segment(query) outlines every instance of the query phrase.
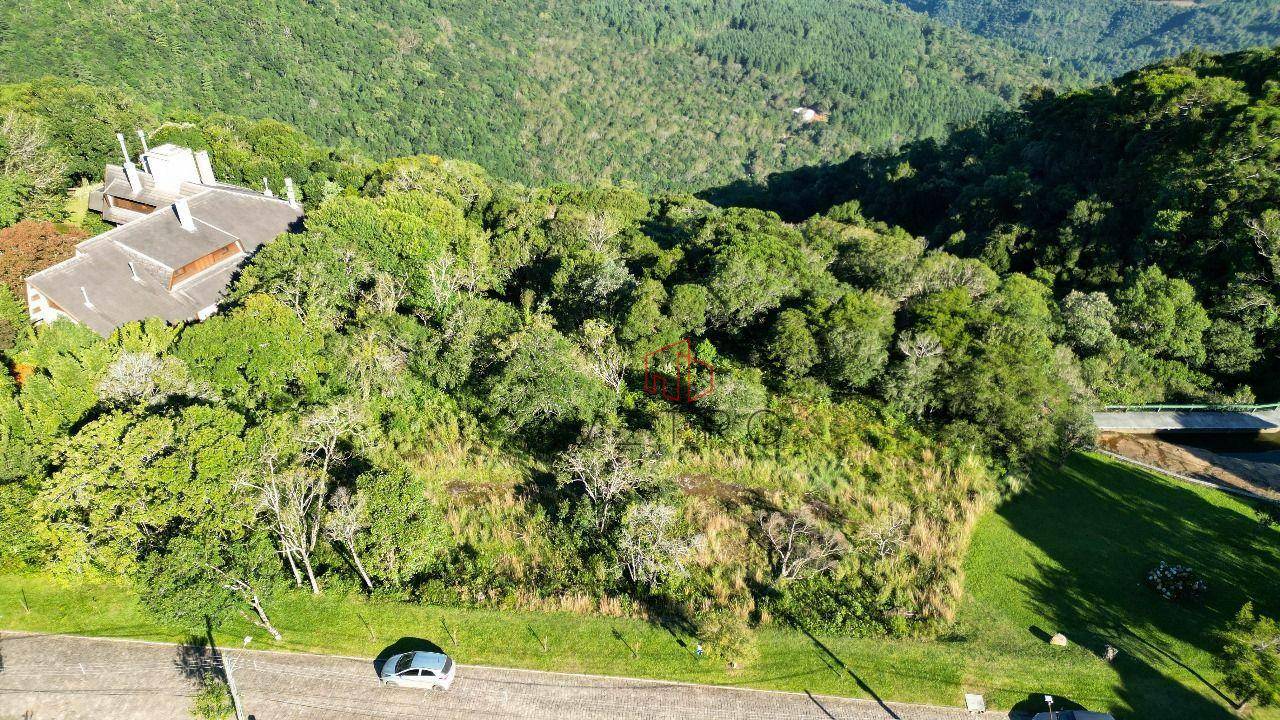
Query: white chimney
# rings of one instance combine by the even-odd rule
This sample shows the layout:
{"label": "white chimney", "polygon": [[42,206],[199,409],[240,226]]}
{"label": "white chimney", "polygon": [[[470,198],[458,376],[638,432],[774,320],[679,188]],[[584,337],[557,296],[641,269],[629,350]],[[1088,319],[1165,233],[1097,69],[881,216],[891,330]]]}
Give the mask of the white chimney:
{"label": "white chimney", "polygon": [[144,154],[150,151],[148,145],[146,138],[146,135],[144,131],[140,129],[137,129],[136,132],[140,140],[142,150]]}
{"label": "white chimney", "polygon": [[299,205],[297,201],[294,185],[292,179],[287,176],[284,180],[288,204],[291,208],[298,209]]}
{"label": "white chimney", "polygon": [[264,195],[268,197],[274,197],[274,194],[270,188],[267,177],[263,177]]}
{"label": "white chimney", "polygon": [[199,183],[200,179],[194,152],[188,148],[166,143],[148,151],[145,157],[147,171],[151,173],[154,183],[161,192],[173,195],[180,195],[182,182]]}
{"label": "white chimney", "polygon": [[123,166],[125,176],[131,189],[135,193],[140,192],[142,187],[139,175],[136,167],[133,162],[126,160]]}
{"label": "white chimney", "polygon": [[90,300],[86,290],[84,286],[80,287],[84,301],[85,308],[93,309],[95,307]]}
{"label": "white chimney", "polygon": [[217,183],[211,164],[209,153],[205,149],[195,153],[198,177],[201,183],[207,185],[213,185]]}
{"label": "white chimney", "polygon": [[123,161],[126,163],[130,163],[130,157],[123,133],[117,133],[116,136],[120,146],[123,157]]}
{"label": "white chimney", "polygon": [[179,220],[181,228],[188,232],[194,232],[196,228],[192,214],[191,214],[188,202],[186,198],[180,198],[174,202],[173,206]]}

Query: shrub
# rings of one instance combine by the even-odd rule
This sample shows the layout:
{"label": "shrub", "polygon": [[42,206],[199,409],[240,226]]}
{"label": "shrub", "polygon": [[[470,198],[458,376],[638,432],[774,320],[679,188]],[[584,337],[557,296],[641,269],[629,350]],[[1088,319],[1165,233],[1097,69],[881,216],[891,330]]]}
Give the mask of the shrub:
{"label": "shrub", "polygon": [[767,607],[774,616],[785,619],[789,623],[815,632],[861,636],[882,635],[889,631],[885,623],[886,609],[874,599],[875,588],[868,588],[863,585],[863,578],[852,574],[838,581],[828,577],[808,578],[792,584],[770,599]]}
{"label": "shrub", "polygon": [[1237,707],[1241,707],[1252,700],[1263,706],[1280,706],[1280,649],[1280,628],[1274,620],[1257,615],[1251,602],[1244,605],[1226,631],[1220,634],[1222,649],[1215,659],[1215,665],[1223,675],[1223,684],[1239,698]]}
{"label": "shrub", "polygon": [[193,696],[190,711],[192,717],[202,720],[225,720],[233,716],[235,710],[228,686],[219,678],[209,675],[204,678],[201,689]]}
{"label": "shrub", "polygon": [[1171,565],[1161,560],[1159,565],[1148,573],[1146,584],[1166,600],[1177,602],[1200,602],[1207,588],[1207,584],[1190,567],[1179,565]]}
{"label": "shrub", "polygon": [[724,661],[731,667],[735,668],[748,666],[759,658],[759,650],[756,637],[746,621],[737,613],[727,610],[712,610],[700,614],[695,618],[696,634],[710,656]]}

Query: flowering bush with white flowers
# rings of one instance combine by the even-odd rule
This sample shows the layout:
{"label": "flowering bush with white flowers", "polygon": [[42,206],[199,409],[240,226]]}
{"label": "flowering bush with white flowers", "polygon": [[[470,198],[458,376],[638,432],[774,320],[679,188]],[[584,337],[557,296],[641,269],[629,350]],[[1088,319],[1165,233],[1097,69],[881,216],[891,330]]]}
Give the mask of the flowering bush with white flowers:
{"label": "flowering bush with white flowers", "polygon": [[1207,584],[1191,568],[1181,565],[1174,565],[1161,561],[1159,565],[1148,573],[1146,583],[1150,587],[1166,600],[1178,602],[1199,602],[1207,589]]}

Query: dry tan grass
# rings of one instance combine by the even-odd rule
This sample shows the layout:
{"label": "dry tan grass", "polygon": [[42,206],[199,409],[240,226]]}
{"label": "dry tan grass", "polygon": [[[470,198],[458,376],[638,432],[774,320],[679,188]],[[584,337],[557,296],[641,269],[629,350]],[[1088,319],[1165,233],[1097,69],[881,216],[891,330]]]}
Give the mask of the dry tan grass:
{"label": "dry tan grass", "polygon": [[[758,537],[757,514],[763,510],[810,511],[850,540],[850,552],[835,572],[837,577],[857,577],[916,628],[937,627],[953,622],[963,583],[962,564],[976,520],[993,502],[995,482],[983,458],[937,451],[927,440],[907,433],[886,439],[882,428],[874,446],[868,431],[854,425],[864,419],[857,410],[804,410],[805,422],[792,439],[804,448],[767,455],[712,443],[669,455],[663,469],[683,495],[685,521],[705,539],[691,566],[689,612],[727,607],[769,621],[768,612],[755,604],[752,587],[773,582],[769,558]],[[514,583],[502,593],[477,589],[467,596],[477,603],[621,617],[642,615],[644,611],[626,599],[573,592],[550,596],[535,584],[543,571],[564,564],[551,542],[547,518],[519,490],[539,468],[456,439],[419,458],[422,471],[448,488],[450,501],[444,513],[454,536],[490,559],[489,566]],[[885,558],[860,539],[862,531],[889,515],[910,520],[900,541]]]}

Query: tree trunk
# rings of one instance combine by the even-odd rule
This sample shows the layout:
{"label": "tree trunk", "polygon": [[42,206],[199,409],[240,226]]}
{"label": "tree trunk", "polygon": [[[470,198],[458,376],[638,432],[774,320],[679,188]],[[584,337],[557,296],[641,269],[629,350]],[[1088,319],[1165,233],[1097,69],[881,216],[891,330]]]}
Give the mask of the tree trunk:
{"label": "tree trunk", "polygon": [[320,590],[317,583],[308,553],[305,550],[300,553],[303,563],[305,571],[312,593],[316,595],[320,594]]}
{"label": "tree trunk", "polygon": [[250,602],[259,619],[259,625],[268,631],[277,642],[282,641],[282,635],[273,625],[264,609],[256,592],[250,592]]}
{"label": "tree trunk", "polygon": [[[287,560],[288,565],[298,587],[302,587],[302,578],[299,570],[293,558],[293,553],[288,550],[284,550],[283,553]],[[284,545],[283,536],[281,539],[282,546]]]}
{"label": "tree trunk", "polygon": [[603,500],[596,504],[598,514],[596,519],[598,532],[603,535],[608,521],[608,513],[610,509],[610,504],[607,500]]}
{"label": "tree trunk", "polygon": [[354,543],[348,542],[347,546],[356,568],[368,590],[372,592],[374,588],[371,580],[365,569],[361,560],[354,547]]}
{"label": "tree trunk", "polygon": [[322,519],[317,510],[317,517],[316,517],[309,534],[308,545],[308,552],[314,552],[318,539],[322,523]]}

